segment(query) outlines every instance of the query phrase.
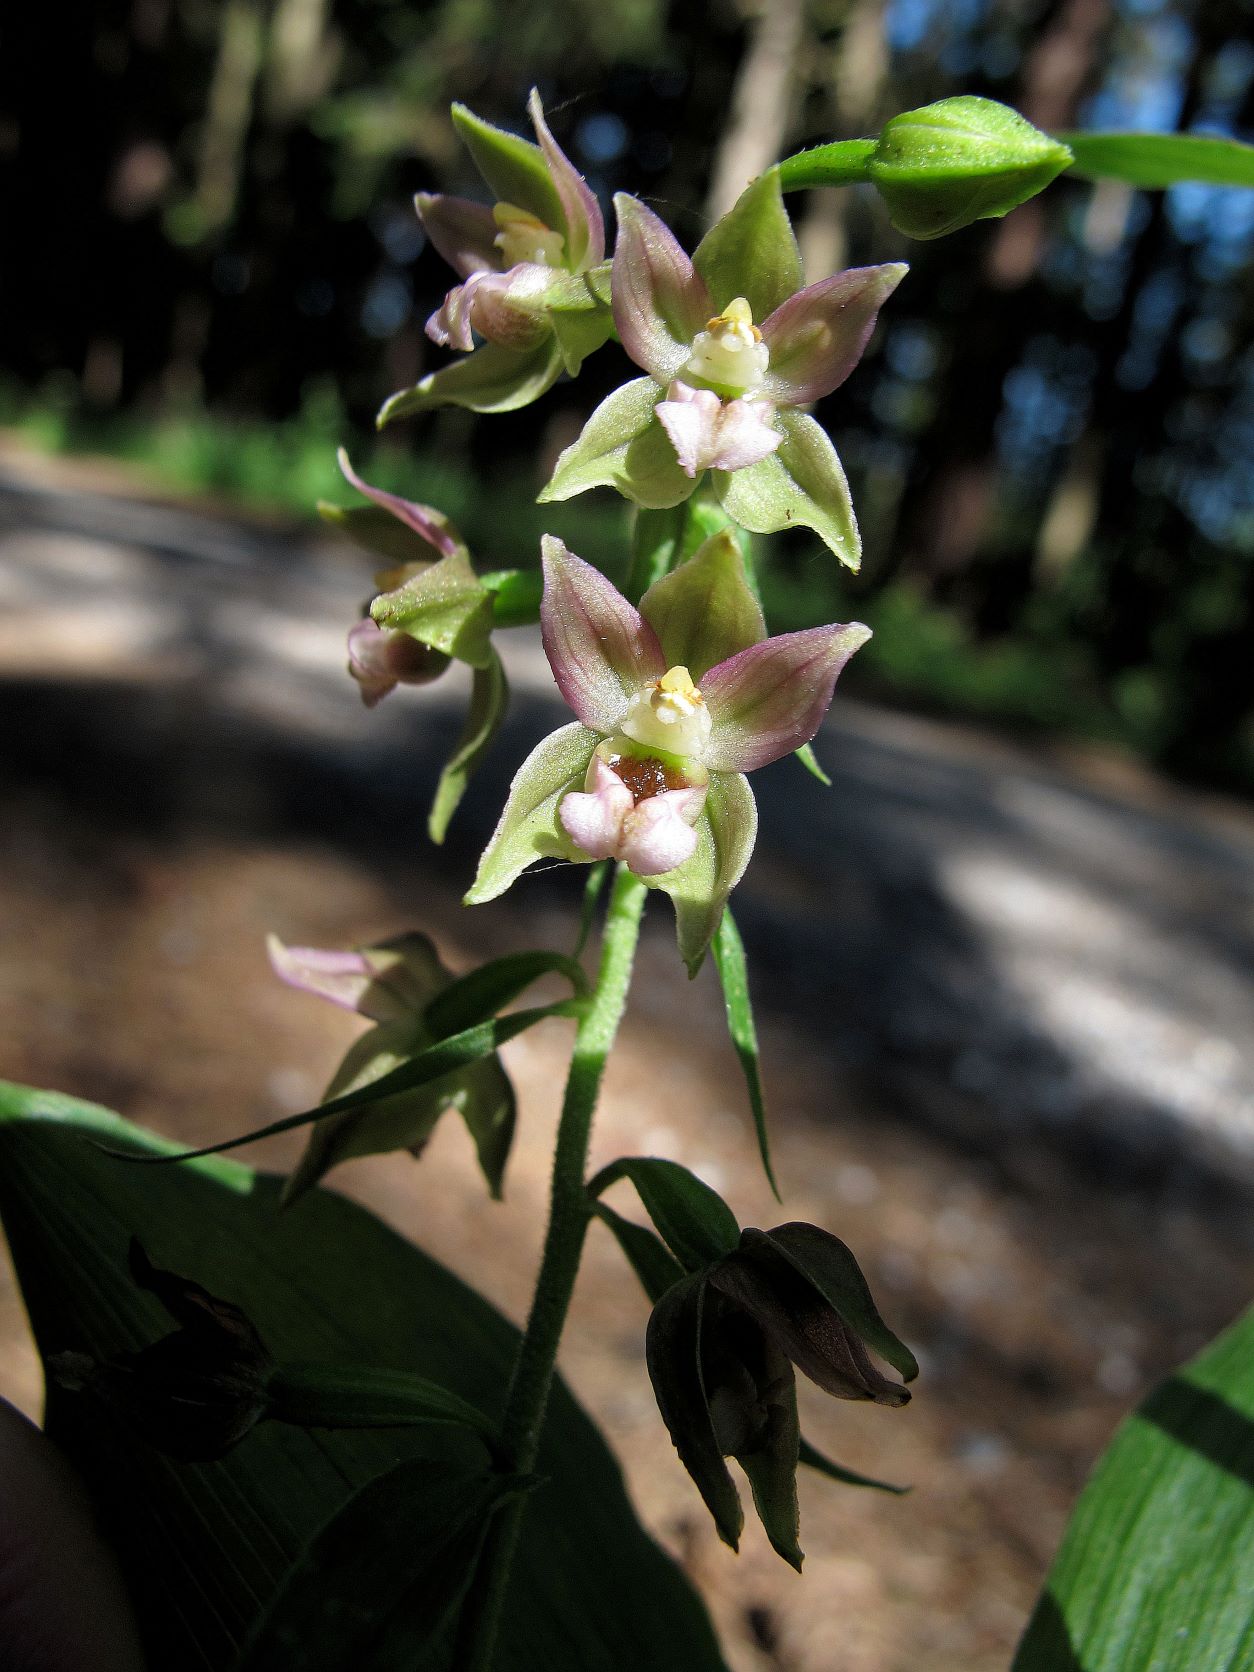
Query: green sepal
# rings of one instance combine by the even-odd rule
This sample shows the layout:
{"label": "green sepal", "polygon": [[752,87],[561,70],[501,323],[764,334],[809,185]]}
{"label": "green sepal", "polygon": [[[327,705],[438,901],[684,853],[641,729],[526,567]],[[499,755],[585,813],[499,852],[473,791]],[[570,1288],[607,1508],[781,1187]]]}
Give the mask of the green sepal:
{"label": "green sepal", "polygon": [[983,218],[999,218],[1041,191],[1074,161],[1068,146],[1040,131],[1010,107],[985,98],[963,94],[893,117],[885,126],[867,165],[868,174],[887,207],[896,229],[916,239],[937,238]]}
{"label": "green sepal", "polygon": [[749,302],[754,320],[760,322],[804,286],[804,278],[799,248],[782,198],[779,167],[774,165],[747,187],[730,211],[712,227],[695,250],[692,264],[708,286],[716,311],[721,312],[735,297],[742,296]]}
{"label": "green sepal", "polygon": [[762,610],[748,585],[739,543],[728,529],[710,536],[693,555],[653,584],[641,599],[641,612],[657,634],[668,666],[685,665],[698,683],[711,667],[767,637]]}
{"label": "green sepal", "polygon": [[756,836],[757,813],[752,791],[742,774],[715,774],[711,778],[705,806],[697,824],[698,845],[692,856],[679,867],[656,878],[645,878],[647,883],[670,896],[675,909],[678,943],[690,975],[695,977],[719,923],[730,892],[742,876],[750,858]]}
{"label": "green sepal", "polygon": [[415,386],[392,395],[384,404],[376,418],[376,427],[382,430],[389,422],[452,404],[480,413],[508,412],[531,404],[549,389],[563,370],[562,356],[555,337],[548,333],[535,347],[521,352],[489,342],[421,379]]}
{"label": "green sepal", "polygon": [[596,486],[611,486],[638,505],[654,509],[670,508],[689,498],[695,485],[680,466],[674,446],[654,412],[663,392],[651,377],[635,379],[615,390],[594,410],[577,439],[560,455],[551,478],[538,497],[541,503],[565,500]]}
{"label": "green sepal", "polygon": [[538,623],[543,589],[543,576],[539,570],[513,570],[492,571],[479,576],[480,582],[492,596],[493,628],[508,628]]}
{"label": "green sepal", "polygon": [[759,1048],[748,982],[748,968],[743,943],[729,907],[723,913],[712,947],[723,994],[728,1029],[744,1075],[763,1169],[776,1199],[782,1200],[771,1160],[764,1093],[761,1076]]}
{"label": "green sepal", "polygon": [[544,858],[591,862],[567,837],[558,818],[558,807],[564,795],[582,788],[599,736],[576,721],[547,736],[531,753],[514,778],[500,821],[480,860],[474,882],[463,899],[469,905],[485,903],[503,893],[531,865]]}
{"label": "green sepal", "polygon": [[[394,564],[416,561],[435,562],[431,545],[416,532],[380,506],[372,505],[341,506],[320,500],[316,505],[320,518],[350,539],[361,548]],[[461,544],[460,538],[447,518],[429,508],[424,508],[433,520]]]}
{"label": "green sepal", "polygon": [[829,789],[834,781],[820,764],[814,751],[812,743],[806,743],[794,752],[794,756],[808,773]]}
{"label": "green sepal", "polygon": [[684,1269],[655,1232],[624,1217],[598,1199],[592,1205],[592,1212],[612,1233],[650,1301],[656,1303],[666,1291],[685,1276]]}
{"label": "green sepal", "polygon": [[544,156],[539,146],[487,122],[458,102],[451,106],[452,122],[469,151],[477,169],[497,199],[530,212],[551,229],[567,233],[565,217]]}
{"label": "green sepal", "polygon": [[1254,188],[1254,145],[1234,138],[1194,133],[1126,132],[1069,132],[1054,137],[1073,153],[1072,174],[1089,179],[1115,179],[1145,189],[1164,189],[1176,183],[1192,182]]}
{"label": "green sepal", "polygon": [[478,669],[488,667],[495,655],[490,640],[493,613],[491,599],[463,550],[439,560],[392,591],[381,594],[371,604],[371,616],[380,627],[405,632],[422,643]]}
{"label": "green sepal", "polygon": [[845,566],[856,572],[861,562],[861,543],[846,476],[830,439],[813,418],[796,410],[782,409],[774,421],[785,437],[778,450],[759,462],[735,472],[713,472],[715,491],[725,511],[745,529],[761,535],[786,528],[805,527],[813,530]]}
{"label": "green sepal", "polygon": [[315,1537],[286,1576],[241,1652],[237,1672],[274,1672],[275,1667],[300,1668],[300,1672],[339,1672],[347,1666],[375,1669],[416,1665],[442,1642],[462,1607],[492,1515],[505,1503],[536,1483],[444,1461],[416,1459],[402,1462],[361,1488]]}
{"label": "green sepal", "polygon": [[736,1551],[745,1520],[738,1493],[723,1458],[706,1397],[701,1362],[701,1328],[706,1292],[704,1275],[689,1276],[664,1294],[654,1307],[646,1333],[646,1360],[659,1410],[685,1469],[693,1480],[712,1515],[720,1538]]}
{"label": "green sepal", "polygon": [[434,844],[441,844],[470,779],[490,746],[505,716],[509,694],[507,681],[500,658],[490,646],[486,665],[474,669],[471,696],[463,728],[454,751],[441,770],[428,819],[428,834]]}
{"label": "green sepal", "polygon": [[627,1179],[633,1184],[654,1225],[682,1266],[689,1272],[699,1271],[738,1248],[741,1232],[733,1212],[716,1192],[680,1163],[653,1157],[624,1157],[608,1165],[589,1181],[588,1192],[595,1199],[618,1180]]}
{"label": "green sepal", "polygon": [[569,305],[563,307],[553,306],[548,316],[567,374],[577,376],[585,359],[611,339],[614,331],[612,316],[607,308],[590,300],[586,305],[577,308]]}
{"label": "green sepal", "polygon": [[799,1463],[835,1481],[856,1487],[872,1489],[899,1496],[907,1495],[912,1488],[885,1482],[849,1469],[830,1460],[802,1436],[799,1449]]}

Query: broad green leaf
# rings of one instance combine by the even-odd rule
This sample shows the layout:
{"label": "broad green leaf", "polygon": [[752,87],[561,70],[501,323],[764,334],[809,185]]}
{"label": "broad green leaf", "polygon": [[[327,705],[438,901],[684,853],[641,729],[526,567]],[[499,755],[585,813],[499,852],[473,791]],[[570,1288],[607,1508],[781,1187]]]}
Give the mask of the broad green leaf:
{"label": "broad green leaf", "polygon": [[576,721],[547,736],[530,754],[514,777],[502,816],[480,860],[474,883],[463,899],[466,905],[482,904],[500,895],[531,865],[544,858],[578,861],[583,857],[566,835],[558,820],[558,806],[567,792],[582,789],[598,735]]}
{"label": "broad green leaf", "polygon": [[[453,753],[441,770],[428,819],[428,833],[433,843],[441,844],[470,779],[490,746],[505,717],[510,695],[504,669],[499,657],[489,643],[487,663],[474,669],[471,697],[464,724]],[[490,606],[491,624],[497,625],[494,597]]]}
{"label": "broad green leaf", "polygon": [[[463,1283],[360,1208],[323,1190],[312,1191],[298,1215],[278,1214],[279,1181],[222,1158],[147,1169],[113,1161],[90,1138],[143,1154],[169,1154],[171,1145],[100,1109],[54,1094],[11,1087],[0,1090],[0,1210],[36,1338],[44,1352],[78,1349],[99,1358],[144,1346],[170,1327],[154,1299],[134,1287],[125,1267],[128,1242],[138,1232],[156,1260],[244,1307],[279,1361],[378,1365],[434,1381],[495,1418],[519,1341],[515,1329]],[[91,1400],[54,1388],[49,1397],[49,1430],[85,1480],[140,1614],[150,1667],[188,1672],[231,1672],[246,1637],[314,1537],[357,1491],[401,1462],[421,1457],[471,1469],[482,1467],[482,1442],[449,1426],[367,1431],[306,1430],[264,1422],[222,1461],[206,1466],[175,1465]],[[611,1454],[565,1388],[556,1386],[537,1469],[543,1480],[529,1499],[495,1672],[548,1672],[571,1664],[595,1672],[725,1672],[703,1611],[684,1579],[638,1527]],[[452,1672],[448,1647],[381,1667],[387,1672]]]}
{"label": "broad green leaf", "polygon": [[729,908],[725,909],[712,945],[716,965],[721,983],[729,1032],[745,1077],[763,1168],[777,1200],[782,1200],[771,1162],[764,1093],[761,1079],[759,1050],[749,989],[747,963],[742,940]]}
{"label": "broad green leaf", "polygon": [[799,1452],[799,1462],[832,1480],[849,1485],[883,1491],[895,1495],[906,1495],[912,1488],[890,1484],[846,1468],[828,1459],[802,1436],[800,1441]]}
{"label": "broad green leaf", "polygon": [[509,412],[532,403],[549,389],[563,370],[562,356],[555,338],[550,335],[532,349],[518,351],[488,342],[421,379],[417,385],[392,395],[382,406],[375,422],[380,430],[393,421],[451,403],[479,413]]}
{"label": "broad green leaf", "polygon": [[852,1330],[867,1345],[909,1381],[918,1376],[918,1364],[911,1350],[888,1328],[879,1313],[855,1256],[842,1241],[818,1227],[797,1221],[765,1232],[747,1228],[742,1235],[746,1250],[761,1241],[783,1257],[812,1284]]}
{"label": "broad green leaf", "polygon": [[318,1533],[284,1580],[240,1656],[239,1672],[340,1672],[349,1665],[357,1672],[374,1672],[420,1662],[457,1618],[492,1514],[521,1489],[516,1479],[429,1459],[411,1459],[364,1485]]}
{"label": "broad green leaf", "polygon": [[516,999],[536,981],[549,974],[560,974],[569,982],[576,996],[586,994],[588,986],[585,971],[574,959],[556,951],[536,950],[505,955],[489,961],[452,982],[436,995],[426,1007],[423,1020],[433,1039],[447,1038],[490,1018]]}
{"label": "broad green leaf", "polygon": [[542,221],[549,229],[565,231],[565,218],[543,154],[538,146],[481,119],[461,103],[454,103],[451,110],[453,124],[466,145],[478,170],[498,200],[528,211]]}
{"label": "broad green leaf", "polygon": [[1014,1662],[1014,1672],[1058,1672],[1069,1667],[1097,1672],[1245,1672],[1254,1662],[1254,1609],[1251,1605],[1250,1551],[1254,1540],[1254,1311],[1250,1311],[1150,1395],[1119,1429],[1074,1510],[1063,1543]]}
{"label": "broad green leaf", "polygon": [[706,283],[716,310],[721,311],[735,298],[742,295],[750,304],[754,320],[758,324],[804,285],[800,252],[781,194],[779,166],[768,169],[747,187],[730,211],[709,230],[694,253],[693,265]]}
{"label": "broad green leaf", "polygon": [[744,873],[752,853],[757,829],[757,812],[751,788],[743,774],[715,774],[711,779],[705,807],[697,824],[698,846],[691,858],[671,872],[645,880],[671,897],[675,910],[679,950],[694,978],[722,916],[729,894]]}
{"label": "broad green leaf", "polygon": [[635,1157],[614,1161],[589,1181],[588,1190],[594,1199],[620,1179],[630,1179],[656,1228],[685,1269],[696,1272],[738,1248],[741,1232],[734,1215],[718,1194],[686,1168],[675,1162],[659,1158]]}
{"label": "broad green leaf", "polygon": [[677,505],[692,494],[694,483],[681,468],[673,445],[653,411],[663,391],[651,377],[634,379],[611,393],[591,414],[579,436],[559,457],[552,476],[538,498],[541,503],[565,500],[596,486],[611,486],[644,508],[663,509]]}
{"label": "broad green leaf", "polygon": [[1254,187],[1254,146],[1232,138],[1197,134],[1082,132],[1058,136],[1074,155],[1073,172],[1091,179],[1110,178],[1152,190],[1190,181],[1223,186]]}
{"label": "broad green leaf", "polygon": [[758,463],[734,472],[713,472],[714,486],[725,511],[750,532],[764,534],[795,527],[812,528],[845,566],[856,572],[861,561],[861,543],[845,473],[830,439],[813,418],[798,411],[783,410],[776,414],[776,423],[786,438],[775,452]]}
{"label": "broad green leaf", "polygon": [[474,571],[464,550],[442,559],[396,588],[375,598],[370,613],[379,627],[406,632],[420,642],[479,669],[489,665],[495,654],[489,641],[492,622],[492,601]]}
{"label": "broad green leaf", "polygon": [[655,1303],[676,1283],[684,1278],[685,1270],[654,1232],[626,1218],[598,1199],[592,1206],[593,1212],[612,1233],[651,1302]]}
{"label": "broad green leaf", "polygon": [[641,612],[657,634],[668,666],[685,665],[698,684],[712,666],[767,637],[762,611],[747,583],[740,546],[728,529],[709,537],[692,556],[651,585],[640,602]]}
{"label": "broad green leaf", "polygon": [[701,1326],[707,1288],[703,1276],[694,1275],[675,1285],[657,1302],[650,1317],[646,1335],[646,1359],[658,1407],[682,1463],[712,1514],[721,1539],[736,1551],[744,1521],[740,1498],[726,1465],[707,1402],[701,1364]]}
{"label": "broad green leaf", "polygon": [[543,577],[538,570],[506,570],[486,573],[479,576],[481,584],[492,594],[493,628],[504,628],[535,624],[539,619],[539,610],[543,587]]}
{"label": "broad green leaf", "polygon": [[826,186],[840,186],[869,180],[868,165],[878,143],[876,139],[855,139],[816,146],[784,159],[778,166],[783,191],[800,190]]}

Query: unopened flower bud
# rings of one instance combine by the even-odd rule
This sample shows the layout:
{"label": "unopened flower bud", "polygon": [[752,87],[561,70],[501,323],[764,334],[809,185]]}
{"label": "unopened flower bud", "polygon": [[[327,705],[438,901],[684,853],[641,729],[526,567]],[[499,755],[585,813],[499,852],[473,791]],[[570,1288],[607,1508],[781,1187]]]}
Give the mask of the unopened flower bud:
{"label": "unopened flower bud", "polygon": [[868,164],[869,177],[885,201],[894,227],[911,237],[930,240],[984,218],[999,218],[1039,192],[1074,161],[1068,147],[1037,129],[1014,110],[995,101],[966,95],[946,99],[892,118],[885,127]]}

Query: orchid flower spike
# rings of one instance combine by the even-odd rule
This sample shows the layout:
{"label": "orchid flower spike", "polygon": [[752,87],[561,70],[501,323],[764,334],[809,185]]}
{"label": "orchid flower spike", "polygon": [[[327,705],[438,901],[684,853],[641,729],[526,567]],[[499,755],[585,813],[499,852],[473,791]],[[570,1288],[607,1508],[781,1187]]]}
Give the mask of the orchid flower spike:
{"label": "orchid flower spike", "polygon": [[538,143],[531,144],[480,119],[462,105],[453,105],[452,119],[497,202],[491,206],[443,194],[419,193],[414,202],[425,233],[461,279],[426,323],[427,335],[438,344],[471,354],[392,397],[380,413],[379,423],[447,402],[479,411],[505,411],[527,404],[548,389],[562,370],[576,374],[583,359],[612,335],[603,219],[594,193],[552,137],[536,89],[527,103]]}
{"label": "orchid flower spike", "polygon": [[837,389],[856,367],[874,328],[879,309],[907,271],[903,263],[849,270],[803,289],[800,256],[781,195],[777,168],[753,183],[689,258],[659,217],[631,196],[617,196],[618,233],[611,272],[614,322],[625,351],[648,375],[616,389],[592,414],[580,436],[562,454],[541,499],[563,500],[596,485],[611,485],[641,506],[662,509],[687,499],[706,470],[712,471],[714,491],[732,519],[757,534],[801,525],[815,530],[843,563],[856,569],[861,547],[845,475],[830,441],[814,420],[798,409]]}
{"label": "orchid flower spike", "polygon": [[516,774],[501,820],[481,860],[467,903],[482,903],[504,892],[525,869],[545,857],[582,862],[615,857],[674,901],[681,952],[695,974],[728,898],[748,864],[756,833],[756,805],[744,774],[794,751],[813,737],[828,708],[839,672],[871,632],[859,623],[828,626],[767,638],[762,613],[746,582],[738,545],[727,531],[709,538],[688,561],[650,587],[637,611],[602,574],[549,535],[543,540],[545,581],[541,612],[543,644],[558,687],[578,719],[542,740]]}

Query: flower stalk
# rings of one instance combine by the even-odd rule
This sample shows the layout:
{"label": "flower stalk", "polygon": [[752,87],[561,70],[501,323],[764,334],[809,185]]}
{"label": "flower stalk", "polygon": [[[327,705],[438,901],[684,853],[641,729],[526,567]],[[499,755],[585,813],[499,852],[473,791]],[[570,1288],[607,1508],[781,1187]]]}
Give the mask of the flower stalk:
{"label": "flower stalk", "polygon": [[[526,1327],[515,1364],[501,1425],[502,1448],[512,1470],[523,1475],[534,1471],[560,1341],[575,1282],[591,1212],[585,1181],[592,1122],[605,1068],[625,1008],[647,889],[639,877],[619,866],[606,914],[598,979],[577,1030],[559,1124],[551,1180],[549,1218],[540,1270]],[[519,1498],[502,1509],[492,1526],[481,1560],[477,1588],[467,1609],[468,1632],[457,1662],[471,1672],[489,1672],[525,1501]]]}

